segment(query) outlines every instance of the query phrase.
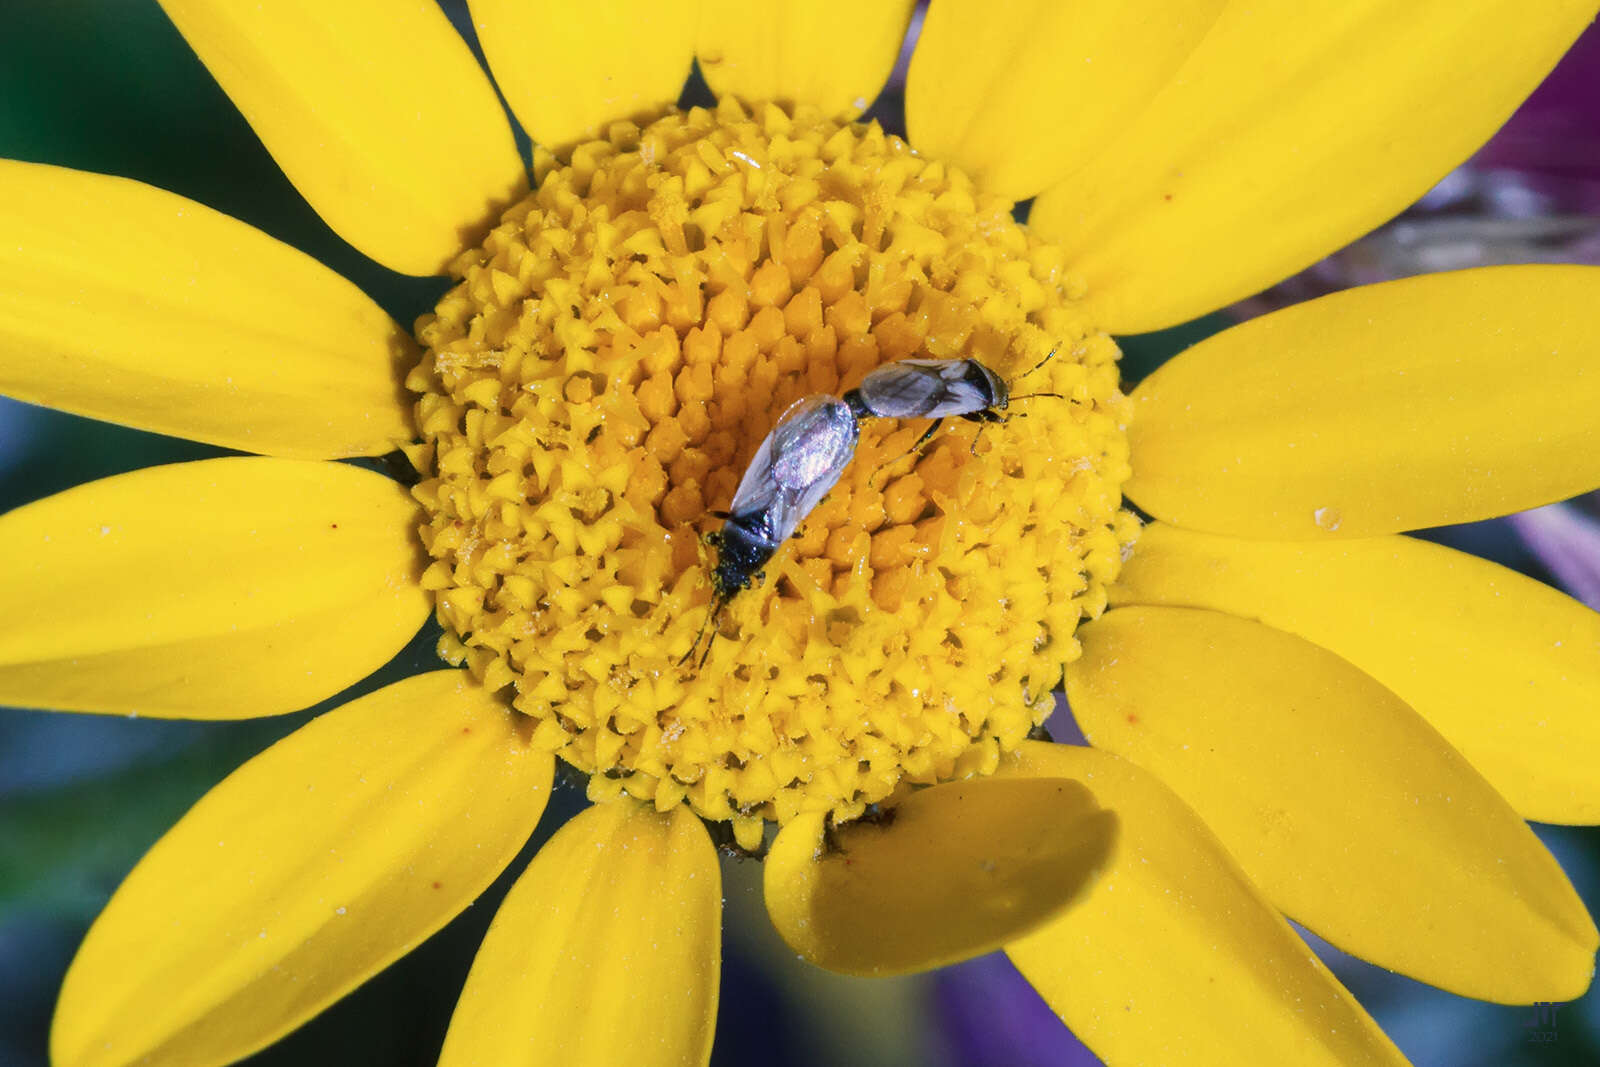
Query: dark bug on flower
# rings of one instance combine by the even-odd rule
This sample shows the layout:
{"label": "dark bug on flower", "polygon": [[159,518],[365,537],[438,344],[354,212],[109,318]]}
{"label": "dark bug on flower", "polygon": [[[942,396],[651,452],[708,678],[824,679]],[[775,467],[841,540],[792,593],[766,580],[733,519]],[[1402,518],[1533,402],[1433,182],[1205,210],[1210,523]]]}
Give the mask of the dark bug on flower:
{"label": "dark bug on flower", "polygon": [[[956,417],[981,424],[1004,423],[1012,416],[1005,413],[1011,401],[1043,396],[1061,398],[1059,393],[1036,393],[1012,396],[1009,384],[984,363],[976,359],[905,359],[883,365],[870,372],[856,389],[846,392],[843,398],[857,418],[932,418],[934,422],[909,450],[916,453],[936,434],[945,418]],[[1018,379],[1038,371],[1055,354],[1055,349]]]}
{"label": "dark bug on flower", "polygon": [[721,530],[709,532],[704,540],[717,550],[717,562],[710,575],[714,598],[707,620],[679,664],[687,661],[708,629],[712,632],[699,663],[704,663],[716,635],[713,623],[722,608],[740,591],[764,580],[763,567],[837,482],[854,455],[860,432],[854,409],[843,400],[827,395],[812,395],[798,401],[789,408],[758,447],[735,492],[728,513],[715,513],[726,520]]}

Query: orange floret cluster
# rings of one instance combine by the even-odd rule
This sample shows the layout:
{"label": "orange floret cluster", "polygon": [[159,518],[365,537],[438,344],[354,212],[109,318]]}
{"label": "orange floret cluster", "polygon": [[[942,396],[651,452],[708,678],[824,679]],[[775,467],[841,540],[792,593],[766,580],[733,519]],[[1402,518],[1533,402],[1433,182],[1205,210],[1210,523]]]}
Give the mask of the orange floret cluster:
{"label": "orange floret cluster", "polygon": [[[1128,457],[1114,343],[1088,323],[1060,254],[1012,220],[1009,202],[979,194],[965,174],[923,158],[879,128],[726,101],[713,111],[675,112],[644,128],[620,123],[564,160],[538,159],[535,191],[454,267],[460,282],[418,326],[428,353],[407,384],[419,393],[421,538],[433,562],[424,575],[447,633],[442,650],[535,720],[535,741],[590,775],[596,800],[623,791],[665,809],[683,801],[753,845],[765,822],[821,809],[844,821],[906,786],[988,771],[1048,713],[1080,619],[1097,616],[1138,523],[1120,507]],[[733,598],[706,665],[680,664],[710,610],[712,551],[703,545],[758,444],[796,398],[850,389],[878,364],[907,357],[981,359],[1004,376],[1026,371],[1053,349],[1058,354],[1014,390],[1063,394],[1014,404],[1025,416],[985,430],[957,421],[917,456],[906,454],[927,423],[868,420],[854,464],[767,568],[768,581]]]}

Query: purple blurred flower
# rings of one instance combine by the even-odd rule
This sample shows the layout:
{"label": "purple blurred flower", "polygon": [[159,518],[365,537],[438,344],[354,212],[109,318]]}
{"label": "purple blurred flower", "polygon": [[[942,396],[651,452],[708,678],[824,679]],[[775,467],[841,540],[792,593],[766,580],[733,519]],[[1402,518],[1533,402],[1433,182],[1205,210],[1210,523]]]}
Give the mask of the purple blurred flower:
{"label": "purple blurred flower", "polygon": [[1508,520],[1531,551],[1565,589],[1592,608],[1600,611],[1600,494],[1592,494],[1579,501],[1552,505],[1511,516]]}
{"label": "purple blurred flower", "polygon": [[1001,952],[941,970],[933,979],[938,1028],[947,1045],[948,1063],[955,1067],[1093,1067],[1102,1062],[1080,1043]]}
{"label": "purple blurred flower", "polygon": [[[1476,156],[1474,162],[1485,169],[1508,169],[1600,183],[1600,30],[1592,26],[1574,45],[1551,74],[1524,103],[1500,131]],[[1600,210],[1600,195],[1586,201],[1585,210]],[[1592,184],[1587,192],[1592,195],[1598,193]]]}

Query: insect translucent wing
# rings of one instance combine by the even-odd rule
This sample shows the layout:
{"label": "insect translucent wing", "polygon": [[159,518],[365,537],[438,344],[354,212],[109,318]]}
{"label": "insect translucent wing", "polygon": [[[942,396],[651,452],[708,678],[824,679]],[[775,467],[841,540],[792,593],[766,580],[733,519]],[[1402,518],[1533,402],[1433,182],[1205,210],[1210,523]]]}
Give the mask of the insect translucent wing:
{"label": "insect translucent wing", "polygon": [[788,409],[757,450],[736,491],[729,511],[747,525],[760,530],[775,545],[791,534],[802,520],[836,483],[853,456],[859,433],[855,418],[845,402],[834,396],[815,395],[802,399]]}
{"label": "insect translucent wing", "polygon": [[825,478],[830,488],[850,460],[857,442],[858,425],[846,402],[833,396],[816,395],[800,400],[787,411],[774,430],[773,477],[784,487],[799,492],[806,491]]}
{"label": "insect translucent wing", "polygon": [[925,417],[945,394],[947,384],[941,370],[943,361],[903,360],[878,367],[864,378],[857,391],[873,415],[892,418]]}
{"label": "insect translucent wing", "polygon": [[858,392],[873,415],[895,418],[939,418],[970,414],[993,406],[1004,393],[1003,383],[984,365],[974,360],[901,360],[877,368],[863,380]]}

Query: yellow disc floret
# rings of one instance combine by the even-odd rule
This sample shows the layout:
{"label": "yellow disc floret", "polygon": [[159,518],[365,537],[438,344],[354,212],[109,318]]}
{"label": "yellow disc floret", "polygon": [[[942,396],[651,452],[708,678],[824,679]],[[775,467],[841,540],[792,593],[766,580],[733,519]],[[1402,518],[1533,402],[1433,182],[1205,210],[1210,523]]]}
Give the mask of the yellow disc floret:
{"label": "yellow disc floret", "polygon": [[[732,823],[742,843],[758,839],[762,823],[820,809],[846,820],[905,786],[988,771],[1048,713],[1080,619],[1098,615],[1137,523],[1119,507],[1128,460],[1114,344],[1087,321],[1060,253],[1012,220],[1010,203],[977,192],[968,178],[870,125],[848,125],[768,106],[752,113],[727,100],[714,111],[675,112],[644,128],[622,123],[561,161],[538,159],[536,190],[454,266],[460,282],[418,326],[428,353],[408,382],[417,392],[427,576],[446,635],[441,649],[532,718],[535,741],[591,775],[591,796],[627,794]],[[908,357],[980,359],[1003,377],[1025,373],[1053,350],[1057,354],[1013,391],[1061,394],[1014,403],[1011,421],[984,430],[960,421],[910,455],[926,421],[865,420],[857,456],[836,487],[767,566],[766,581],[736,595],[721,616],[708,663],[680,662],[711,610],[713,550],[703,545],[759,443],[790,403],[811,393],[843,393],[879,364]]]}

